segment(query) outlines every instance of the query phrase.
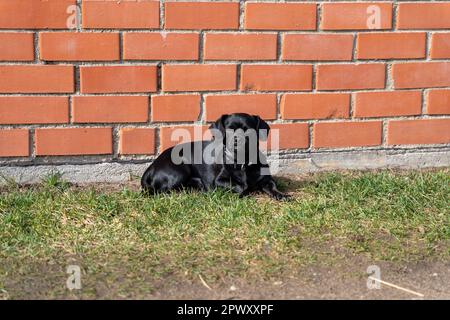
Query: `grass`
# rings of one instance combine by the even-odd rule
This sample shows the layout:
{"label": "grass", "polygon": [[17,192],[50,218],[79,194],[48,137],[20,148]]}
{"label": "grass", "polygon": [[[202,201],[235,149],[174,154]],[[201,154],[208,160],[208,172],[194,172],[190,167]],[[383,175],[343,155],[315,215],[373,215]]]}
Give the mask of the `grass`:
{"label": "grass", "polygon": [[450,170],[398,172],[387,171],[358,173],[325,173],[307,176],[299,180],[280,179],[279,183],[281,188],[294,195],[293,201],[280,203],[261,195],[240,199],[234,194],[220,190],[209,193],[183,192],[175,194],[146,197],[134,186],[111,187],[105,186],[74,186],[64,182],[59,175],[51,175],[38,186],[22,187],[11,183],[0,191],[0,289],[8,277],[38,269],[40,264],[76,261],[82,264],[86,273],[112,274],[121,269],[124,277],[131,274],[140,279],[159,279],[172,275],[189,278],[201,275],[210,281],[230,276],[249,277],[269,277],[275,274],[294,272],[303,266],[317,263],[330,264],[349,257],[361,255],[372,260],[413,261],[428,259],[447,259],[450,255]]}

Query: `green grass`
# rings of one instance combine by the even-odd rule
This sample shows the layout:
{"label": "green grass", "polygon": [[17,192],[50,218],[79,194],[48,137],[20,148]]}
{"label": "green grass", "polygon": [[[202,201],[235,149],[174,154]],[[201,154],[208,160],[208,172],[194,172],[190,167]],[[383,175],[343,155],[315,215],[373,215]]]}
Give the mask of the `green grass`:
{"label": "green grass", "polygon": [[99,271],[108,274],[124,268],[143,277],[155,279],[173,275],[190,278],[200,274],[211,281],[229,276],[252,277],[269,277],[275,274],[294,272],[303,266],[317,263],[332,264],[340,260],[359,255],[375,260],[406,261],[429,259],[448,259],[450,239],[450,173],[447,169],[438,171],[342,173],[326,173],[307,176],[299,180],[280,179],[280,187],[294,195],[291,202],[277,202],[261,195],[243,198],[224,191],[206,193],[184,192],[175,194],[146,197],[134,186],[116,188],[92,186],[73,186],[65,182],[57,175],[52,175],[39,185],[28,187],[21,187],[11,183],[0,191],[0,262],[0,286],[3,278],[28,265],[42,261],[81,261],[87,273]]}

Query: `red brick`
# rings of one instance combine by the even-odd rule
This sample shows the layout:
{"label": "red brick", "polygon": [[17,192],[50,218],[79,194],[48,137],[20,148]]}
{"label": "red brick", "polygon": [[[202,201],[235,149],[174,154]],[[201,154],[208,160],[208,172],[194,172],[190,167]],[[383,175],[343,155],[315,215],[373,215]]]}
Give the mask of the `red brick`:
{"label": "red brick", "polygon": [[207,126],[173,126],[171,127],[164,127],[160,128],[160,150],[161,152],[177,144],[192,141],[208,140],[211,138],[211,134]]}
{"label": "red brick", "polygon": [[229,95],[208,95],[205,99],[205,109],[206,121],[214,121],[219,118],[222,114],[241,113],[247,113],[253,115],[258,115],[262,118],[268,120],[276,119],[276,114],[277,98],[275,94],[233,94]]}
{"label": "red brick", "polygon": [[[392,3],[374,2],[355,3],[353,2],[344,2],[342,3],[323,3],[322,8],[322,16],[320,28],[324,30],[358,30],[381,29],[392,29]],[[375,21],[372,17],[376,17],[376,12],[372,8],[373,6],[378,7],[380,15],[379,27],[372,25]]]}
{"label": "red brick", "polygon": [[231,2],[165,2],[165,29],[238,29],[239,23],[239,3]]}
{"label": "red brick", "polygon": [[5,96],[0,98],[0,124],[40,124],[63,123],[68,123],[69,119],[69,108],[68,97],[62,97],[50,96],[46,97],[42,96]]}
{"label": "red brick", "polygon": [[0,93],[69,93],[74,92],[74,70],[73,66],[52,65],[4,65],[0,67]]}
{"label": "red brick", "polygon": [[424,119],[420,120],[407,120],[389,121],[388,128],[387,142],[389,145],[414,144],[439,144],[450,143],[450,119]]}
{"label": "red brick", "polygon": [[430,55],[432,59],[445,59],[450,58],[450,33],[434,33],[432,36],[432,42]]}
{"label": "red brick", "polygon": [[112,129],[108,127],[102,128],[41,128],[35,130],[36,148],[36,155],[41,156],[80,155],[112,154]]}
{"label": "red brick", "polygon": [[159,1],[150,0],[130,1],[127,0],[123,1],[112,0],[114,1],[83,0],[82,5],[82,20],[84,28],[106,28],[110,29],[117,28],[130,29],[159,28],[160,23],[159,8]]}
{"label": "red brick", "polygon": [[138,65],[132,66],[123,65],[119,66],[80,66],[81,92],[84,93],[130,93],[153,92],[157,91],[157,71],[156,66],[142,66]]}
{"label": "red brick", "polygon": [[393,76],[395,88],[413,88],[436,87],[443,87],[450,86],[450,62],[421,62],[417,63],[411,63],[393,64]]}
{"label": "red brick", "polygon": [[0,61],[34,61],[34,33],[11,33],[0,33]]}
{"label": "red brick", "polygon": [[245,9],[245,29],[264,30],[316,30],[316,4],[296,3],[256,3],[246,2]]}
{"label": "red brick", "polygon": [[240,86],[241,90],[281,91],[298,90],[312,90],[312,65],[242,65],[241,74],[241,82]]}
{"label": "red brick", "polygon": [[385,65],[380,63],[376,63],[372,64],[340,64],[320,65],[317,67],[316,86],[318,90],[338,90],[361,89],[381,89],[385,87]]}
{"label": "red brick", "polygon": [[68,7],[76,4],[76,0],[48,0],[44,1],[40,0],[0,0],[0,29],[66,29],[68,19],[70,19],[71,13],[68,13]]}
{"label": "red brick", "polygon": [[143,122],[147,122],[149,113],[148,100],[149,100],[147,96],[74,96],[73,99],[72,115],[74,123],[120,123]]}
{"label": "red brick", "polygon": [[450,114],[450,90],[448,89],[446,90],[432,90],[428,93],[427,98],[427,114],[438,115],[443,114],[441,115],[446,115]]}
{"label": "red brick", "polygon": [[155,154],[155,130],[151,128],[121,128],[120,132],[119,153],[123,155],[143,154],[146,155]]}
{"label": "red brick", "polygon": [[304,94],[286,94],[282,96],[280,110],[282,119],[318,119],[341,118],[348,118],[350,111],[350,94],[335,94],[323,93],[313,94],[308,93]]}
{"label": "red brick", "polygon": [[[305,149],[309,147],[309,129],[307,123],[292,123],[288,124],[270,124],[271,129],[269,135],[267,147],[272,150],[281,149]],[[278,147],[274,140],[271,140],[275,138],[274,132],[278,129],[279,141]],[[264,149],[264,146],[261,148]]]}
{"label": "red brick", "polygon": [[282,49],[282,59],[285,60],[342,60],[351,60],[353,52],[353,35],[345,34],[283,34]]}
{"label": "red brick", "polygon": [[356,93],[355,106],[355,117],[383,117],[396,116],[419,115],[421,114],[422,100],[422,96],[420,91],[395,91],[391,92],[364,92]]}
{"label": "red brick", "polygon": [[162,70],[162,91],[211,91],[232,90],[236,90],[236,80],[237,70],[236,65],[197,65],[163,65]]}
{"label": "red brick", "polygon": [[271,34],[264,34],[260,33],[256,34],[228,33],[207,33],[205,37],[204,55],[204,59],[209,60],[275,60],[277,56],[277,35],[273,33]]}
{"label": "red brick", "polygon": [[398,16],[397,29],[446,29],[450,28],[450,2],[442,3],[425,3],[402,3],[398,4]]}
{"label": "red brick", "polygon": [[198,60],[199,54],[199,33],[165,33],[125,33],[123,37],[124,49],[124,60]]}
{"label": "red brick", "polygon": [[357,44],[357,59],[394,59],[417,58],[424,58],[426,54],[426,33],[358,33]]}
{"label": "red brick", "polygon": [[164,95],[162,96],[152,96],[152,101],[151,105],[152,113],[152,122],[164,122],[197,121],[200,114],[200,95]]}
{"label": "red brick", "polygon": [[89,32],[85,33],[73,32],[45,32],[40,34],[39,40],[40,54],[40,59],[47,61],[112,61],[120,59],[119,44],[119,33],[93,33]]}
{"label": "red brick", "polygon": [[381,145],[382,139],[382,121],[373,121],[371,122],[321,122],[314,124],[313,132],[314,140],[313,144],[315,148],[337,148],[350,147],[373,146]]}
{"label": "red brick", "polygon": [[24,157],[29,156],[29,131],[26,129],[0,129],[0,157]]}

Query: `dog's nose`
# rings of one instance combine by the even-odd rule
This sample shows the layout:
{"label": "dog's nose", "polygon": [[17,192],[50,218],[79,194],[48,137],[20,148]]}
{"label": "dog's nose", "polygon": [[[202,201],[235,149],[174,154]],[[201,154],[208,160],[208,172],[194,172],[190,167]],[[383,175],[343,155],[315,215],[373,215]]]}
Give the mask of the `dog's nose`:
{"label": "dog's nose", "polygon": [[243,136],[235,136],[233,140],[234,146],[237,147],[242,145],[245,144],[245,137]]}

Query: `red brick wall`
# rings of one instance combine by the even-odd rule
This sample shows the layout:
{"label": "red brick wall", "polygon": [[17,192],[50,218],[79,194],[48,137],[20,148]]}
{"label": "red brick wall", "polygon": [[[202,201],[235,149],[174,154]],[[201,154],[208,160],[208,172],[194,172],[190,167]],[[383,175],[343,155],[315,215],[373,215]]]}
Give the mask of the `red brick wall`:
{"label": "red brick wall", "polygon": [[344,2],[332,1],[216,1],[82,0],[0,0],[0,156],[3,162],[22,160],[65,161],[67,156],[84,158],[96,155],[108,159],[128,159],[142,155],[154,155],[171,144],[170,135],[175,126],[206,129],[207,124],[224,113],[243,112],[258,114],[280,130],[280,146],[285,149],[317,150],[347,148],[394,148],[418,145],[448,147],[450,137],[450,1],[348,1]]}

